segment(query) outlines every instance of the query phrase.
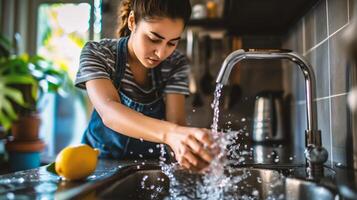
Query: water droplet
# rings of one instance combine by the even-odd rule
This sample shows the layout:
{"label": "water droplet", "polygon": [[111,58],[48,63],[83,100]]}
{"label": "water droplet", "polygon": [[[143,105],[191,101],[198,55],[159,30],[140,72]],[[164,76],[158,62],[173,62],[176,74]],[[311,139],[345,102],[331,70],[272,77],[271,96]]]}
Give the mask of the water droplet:
{"label": "water droplet", "polygon": [[239,163],[243,162],[244,160],[245,162],[245,158],[244,157],[240,157],[238,160]]}
{"label": "water droplet", "polygon": [[257,177],[257,181],[258,183],[262,183],[261,177]]}
{"label": "water droplet", "polygon": [[147,150],[150,152],[148,153],[153,153],[153,149],[151,148]]}
{"label": "water droplet", "polygon": [[56,191],[57,189],[57,185],[52,183],[44,182],[46,183],[42,183],[38,185],[35,187],[35,191],[38,193],[51,193]]}
{"label": "water droplet", "polygon": [[142,180],[141,182],[141,186],[143,190],[145,187],[145,182],[148,177],[148,175],[145,175]]}
{"label": "water droplet", "polygon": [[25,179],[21,177],[22,178],[17,179],[17,182],[20,183],[24,183],[25,181]]}
{"label": "water droplet", "polygon": [[11,193],[7,193],[6,196],[6,198],[10,200],[15,199],[15,194],[10,192]]}
{"label": "water droplet", "polygon": [[87,178],[89,179],[95,179],[96,177],[96,175],[92,175]]}
{"label": "water droplet", "polygon": [[252,195],[258,197],[259,195],[259,191],[255,189],[252,191]]}
{"label": "water droplet", "polygon": [[11,183],[10,179],[3,179],[5,180],[0,180],[0,183],[4,184],[8,184]]}

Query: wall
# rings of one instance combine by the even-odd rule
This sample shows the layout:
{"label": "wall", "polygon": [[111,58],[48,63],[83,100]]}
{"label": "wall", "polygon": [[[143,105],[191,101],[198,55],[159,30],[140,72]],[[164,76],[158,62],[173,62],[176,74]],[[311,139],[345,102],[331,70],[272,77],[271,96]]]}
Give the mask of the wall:
{"label": "wall", "polygon": [[[224,129],[230,128],[236,130],[243,128],[243,126],[250,128],[253,114],[255,95],[259,92],[265,90],[282,90],[282,76],[281,63],[276,61],[244,61],[234,68],[230,76],[230,84],[224,87],[222,95],[220,99],[221,106],[220,113],[219,128]],[[233,46],[233,36],[224,35],[223,38],[218,38],[212,39],[211,57],[207,63],[204,53],[206,47],[202,37],[197,37],[195,41],[193,56],[191,63],[191,72],[197,85],[197,94],[191,94],[186,100],[186,107],[187,121],[188,125],[210,128],[213,118],[213,112],[211,106],[213,99],[213,92],[209,94],[202,93],[202,84],[211,84],[215,88],[215,80],[225,58],[234,50],[237,50]],[[241,45],[238,49],[243,48],[245,49],[258,48],[280,48],[281,44],[281,38],[277,36],[268,36],[262,35],[260,36],[245,35],[237,37],[241,39]],[[214,82],[209,83],[204,80],[205,68],[206,62]],[[228,107],[230,96],[239,95],[239,97],[234,106]],[[241,89],[241,94],[234,93],[231,87],[233,83],[239,85]],[[186,52],[186,41],[182,40],[178,49],[182,52]],[[195,106],[195,101],[199,98],[202,102],[203,106]],[[212,32],[207,30],[201,30],[200,34],[203,36]],[[243,118],[244,123],[241,123]]]}
{"label": "wall", "polygon": [[28,1],[12,0],[0,0],[0,30],[1,34],[7,38],[13,43],[15,43],[14,34],[18,32],[21,36],[21,41],[17,45],[19,53],[22,53],[26,51],[29,45],[25,42],[28,40],[28,30],[29,24],[27,21],[30,13],[28,7],[30,3]]}
{"label": "wall", "polygon": [[[356,10],[356,0],[321,0],[310,11],[297,22],[286,35],[282,47],[284,48],[291,49],[306,57],[315,70],[317,86],[316,98],[318,118],[318,125],[322,132],[322,136],[323,144],[329,153],[329,163],[336,162],[345,165],[349,165],[349,149],[352,144],[350,140],[351,129],[349,127],[349,114],[346,102],[348,89],[347,72],[348,63],[343,52],[342,39],[347,26],[352,23],[351,19]],[[293,115],[292,131],[294,136],[297,141],[296,149],[300,151],[304,143],[304,132],[306,125],[305,99],[303,78],[300,72],[290,64],[284,61],[284,89],[293,94],[293,101],[291,108]]]}
{"label": "wall", "polygon": [[117,25],[117,10],[121,0],[103,0],[102,9],[102,27],[101,38],[116,38],[116,34],[115,36]]}

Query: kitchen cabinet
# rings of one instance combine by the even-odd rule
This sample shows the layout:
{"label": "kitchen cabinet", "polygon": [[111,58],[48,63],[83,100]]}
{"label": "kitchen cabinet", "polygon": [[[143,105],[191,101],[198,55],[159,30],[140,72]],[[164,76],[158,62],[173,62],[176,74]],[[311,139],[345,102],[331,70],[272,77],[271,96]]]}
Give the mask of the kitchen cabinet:
{"label": "kitchen cabinet", "polygon": [[309,10],[319,1],[317,0],[263,0],[225,0],[224,6],[223,17],[216,19],[194,19],[189,22],[189,26],[200,26],[209,29],[224,29],[233,34],[238,35],[279,35],[283,34]]}

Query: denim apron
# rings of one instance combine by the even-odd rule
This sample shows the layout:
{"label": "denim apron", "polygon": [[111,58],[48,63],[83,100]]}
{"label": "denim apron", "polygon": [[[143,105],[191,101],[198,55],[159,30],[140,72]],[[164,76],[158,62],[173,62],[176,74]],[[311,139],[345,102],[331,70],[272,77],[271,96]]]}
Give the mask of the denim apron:
{"label": "denim apron", "polygon": [[[87,129],[83,135],[82,142],[100,150],[100,157],[103,158],[126,159],[138,159],[143,158],[148,159],[159,158],[160,152],[159,144],[136,139],[117,132],[105,126],[98,112],[94,109]],[[160,119],[165,119],[165,105],[162,96],[162,87],[160,65],[151,70],[154,79],[153,86],[156,91],[157,99],[153,102],[146,104],[136,102],[124,94],[120,89],[120,82],[124,76],[127,60],[127,49],[128,37],[125,37],[118,40],[117,47],[116,70],[113,79],[115,85],[119,92],[121,103],[126,106],[149,117]],[[105,113],[109,115],[112,113]],[[140,124],[140,121],[136,122]]]}

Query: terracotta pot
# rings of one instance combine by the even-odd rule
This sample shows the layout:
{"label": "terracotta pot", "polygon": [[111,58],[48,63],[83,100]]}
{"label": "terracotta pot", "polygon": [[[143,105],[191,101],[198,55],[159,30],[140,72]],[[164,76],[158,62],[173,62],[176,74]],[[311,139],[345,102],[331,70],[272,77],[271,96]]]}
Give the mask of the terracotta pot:
{"label": "terracotta pot", "polygon": [[38,140],[39,131],[40,123],[40,119],[39,114],[35,113],[36,114],[32,114],[21,116],[19,116],[19,118],[12,126],[11,131],[14,138],[14,140],[25,141],[33,141]]}
{"label": "terracotta pot", "polygon": [[9,162],[11,171],[17,171],[30,169],[35,168],[40,166],[41,162],[41,157],[40,155],[45,146],[44,142],[42,140],[28,141],[23,141],[13,140],[13,138],[7,141],[6,146],[6,151],[8,152],[9,158]]}
{"label": "terracotta pot", "polygon": [[45,144],[42,140],[38,139],[33,141],[21,141],[13,139],[9,139],[6,143],[6,150],[9,152],[40,152],[44,149],[45,145]]}

